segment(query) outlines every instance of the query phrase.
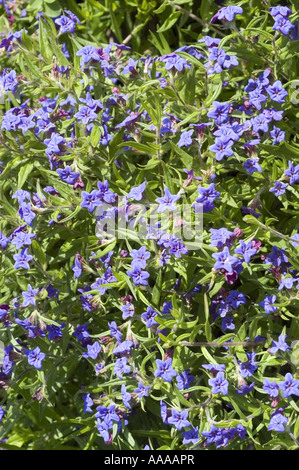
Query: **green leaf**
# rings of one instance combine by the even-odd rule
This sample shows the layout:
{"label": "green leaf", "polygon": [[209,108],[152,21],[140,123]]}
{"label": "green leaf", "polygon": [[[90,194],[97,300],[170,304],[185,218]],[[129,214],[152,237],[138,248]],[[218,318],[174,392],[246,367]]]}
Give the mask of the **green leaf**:
{"label": "green leaf", "polygon": [[181,13],[180,11],[176,11],[169,15],[169,16],[162,25],[158,30],[157,28],[157,32],[160,33],[164,32],[171,28],[177,21]]}

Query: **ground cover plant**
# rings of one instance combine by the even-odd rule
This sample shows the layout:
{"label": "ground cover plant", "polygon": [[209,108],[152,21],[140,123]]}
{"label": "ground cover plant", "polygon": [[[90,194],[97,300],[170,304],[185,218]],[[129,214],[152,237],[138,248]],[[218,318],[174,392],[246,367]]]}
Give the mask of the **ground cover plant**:
{"label": "ground cover plant", "polygon": [[[2,449],[55,450],[157,450],[248,450],[298,449],[299,429],[298,323],[299,251],[299,158],[298,1],[244,1],[227,3],[213,0],[192,1],[88,0],[82,2],[50,0],[1,1],[0,76],[0,326],[1,353],[0,392],[0,440]],[[192,237],[187,237],[184,228],[191,228]]]}

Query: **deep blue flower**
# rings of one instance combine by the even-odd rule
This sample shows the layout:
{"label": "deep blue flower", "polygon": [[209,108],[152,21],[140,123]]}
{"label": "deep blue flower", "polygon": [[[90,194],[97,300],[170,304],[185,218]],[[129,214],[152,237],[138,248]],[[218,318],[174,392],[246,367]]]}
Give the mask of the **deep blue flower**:
{"label": "deep blue flower", "polygon": [[80,173],[74,172],[72,170],[70,166],[67,166],[63,169],[57,169],[57,172],[61,179],[63,181],[71,185],[73,185],[80,175]]}
{"label": "deep blue flower", "polygon": [[199,429],[197,425],[195,428],[187,431],[184,431],[182,434],[183,438],[183,445],[187,445],[190,444],[195,445],[199,440]]}
{"label": "deep blue flower", "polygon": [[241,304],[245,304],[246,302],[246,298],[244,294],[240,292],[233,290],[232,290],[226,298],[226,302],[227,302],[231,303],[233,308],[235,309],[239,307]]}
{"label": "deep blue flower", "polygon": [[256,353],[246,353],[246,354],[248,361],[244,362],[245,363],[240,363],[240,371],[242,376],[244,377],[248,377],[252,376],[255,371],[256,371],[258,367],[256,361],[255,362],[255,357]]}
{"label": "deep blue flower", "polygon": [[73,334],[77,339],[78,341],[82,341],[90,336],[88,330],[87,332],[88,324],[83,324],[85,325],[77,325],[75,332]]}
{"label": "deep blue flower", "polygon": [[59,342],[63,336],[62,330],[65,326],[65,324],[63,323],[59,325],[61,326],[53,325],[47,325],[47,327],[46,328],[49,334],[48,335],[48,339],[51,341]]}
{"label": "deep blue flower", "polygon": [[226,316],[222,319],[221,326],[221,327],[224,332],[228,330],[234,330],[235,328],[235,324],[233,322],[233,317],[229,315],[230,316]]}

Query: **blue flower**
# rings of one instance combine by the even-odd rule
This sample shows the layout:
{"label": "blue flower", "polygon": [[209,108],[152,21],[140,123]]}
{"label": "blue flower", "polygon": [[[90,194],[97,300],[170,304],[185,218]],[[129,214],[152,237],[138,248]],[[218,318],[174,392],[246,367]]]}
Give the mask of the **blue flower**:
{"label": "blue flower", "polygon": [[131,394],[127,392],[125,384],[122,384],[121,389],[121,391],[123,403],[124,404],[126,408],[131,409],[131,405],[129,403],[132,397]]}
{"label": "blue flower", "polygon": [[134,259],[133,260],[131,264],[132,268],[136,267],[141,269],[145,269],[146,267],[147,261],[150,257],[150,253],[147,250],[145,246],[143,246],[138,250],[134,249],[130,252],[130,256]]}
{"label": "blue flower", "polygon": [[222,20],[230,22],[232,22],[237,14],[241,14],[243,13],[243,9],[239,6],[229,5],[229,6],[221,8],[212,18],[210,22],[211,23],[215,22],[217,20]]}
{"label": "blue flower", "polygon": [[173,377],[177,376],[177,372],[172,368],[172,360],[173,359],[169,358],[165,360],[167,361],[161,361],[163,360],[156,359],[156,364],[157,368],[154,373],[155,378],[156,377],[160,377],[166,381],[167,382],[171,382]]}
{"label": "blue flower", "polygon": [[199,440],[199,429],[197,425],[195,428],[187,431],[184,431],[182,434],[183,438],[183,445],[187,445],[190,444],[195,445]]}
{"label": "blue flower", "polygon": [[242,255],[243,258],[246,263],[249,263],[251,259],[251,257],[255,255],[257,253],[257,249],[255,248],[253,248],[253,242],[251,241],[246,244],[243,240],[240,240],[240,246],[239,246],[235,249],[235,253],[238,254]]}
{"label": "blue flower", "polygon": [[[215,190],[215,185],[216,184],[212,183],[206,188],[200,186],[198,187],[198,191],[200,195],[196,200],[196,202],[203,205],[202,210],[203,208],[203,212],[208,212],[212,210],[215,206],[214,205],[214,201],[220,196],[219,192]],[[195,203],[194,208],[195,212],[199,211],[198,210],[197,206]]]}
{"label": "blue flower", "polygon": [[30,269],[29,263],[33,258],[33,256],[29,255],[28,254],[28,248],[24,248],[20,253],[13,255],[14,261],[15,259],[14,269],[18,269],[22,268],[26,269]]}
{"label": "blue flower", "polygon": [[161,213],[167,210],[171,211],[175,211],[176,209],[176,204],[174,203],[180,199],[180,195],[172,195],[167,187],[165,185],[165,196],[156,198],[156,200],[159,204],[158,211],[156,212]]}
{"label": "blue flower", "polygon": [[256,371],[258,367],[256,362],[255,361],[255,357],[256,353],[246,353],[246,355],[248,359],[248,361],[243,363],[240,363],[240,371],[242,376],[244,377],[248,377],[252,376],[255,371]]}
{"label": "blue flower", "polygon": [[134,316],[135,311],[134,306],[132,303],[128,302],[125,305],[121,306],[121,309],[123,313],[122,316],[123,319],[125,320],[129,318]]}
{"label": "blue flower", "polygon": [[61,179],[63,181],[71,185],[73,185],[80,175],[80,173],[74,172],[72,170],[70,166],[67,166],[63,169],[57,169],[57,172]]}
{"label": "blue flower", "polygon": [[213,253],[212,256],[215,260],[216,258],[216,262],[214,265],[214,269],[223,269],[227,271],[228,272],[233,272],[233,264],[239,262],[238,258],[235,257],[230,255],[229,249],[225,246],[221,252],[217,253]]}
{"label": "blue flower", "polygon": [[143,271],[139,266],[135,266],[132,270],[128,270],[127,273],[127,275],[133,279],[133,284],[136,285],[148,285],[148,284],[147,280],[150,275],[149,274],[147,271]]}
{"label": "blue flower", "polygon": [[254,157],[249,159],[245,162],[244,163],[244,168],[251,174],[253,174],[255,171],[262,172],[262,168],[260,164],[258,163],[259,159],[256,157]]}
{"label": "blue flower", "polygon": [[263,384],[263,391],[267,393],[271,399],[278,397],[279,393],[279,389],[278,385],[275,380],[271,381],[268,379],[264,379]]}
{"label": "blue flower", "polygon": [[137,201],[139,201],[141,200],[143,196],[143,192],[145,191],[146,187],[146,182],[143,182],[142,184],[136,187],[131,188],[130,191],[127,196],[128,199],[132,198],[133,199]]}
{"label": "blue flower", "polygon": [[224,374],[221,370],[220,372],[218,372],[215,378],[211,378],[208,382],[211,387],[212,385],[212,393],[215,394],[221,393],[223,395],[227,395],[228,393],[228,381],[225,379]]}
{"label": "blue flower", "polygon": [[284,416],[280,410],[281,409],[277,410],[276,410],[271,414],[270,421],[268,428],[267,428],[270,432],[271,430],[275,431],[280,432],[285,432],[285,430],[284,423],[285,425],[288,421],[288,418]]}
{"label": "blue flower", "polygon": [[117,359],[114,366],[114,370],[113,374],[118,376],[117,377],[120,379],[124,378],[122,376],[123,374],[127,374],[131,372],[131,367],[127,365],[128,360],[127,359],[126,357],[122,357]]}
{"label": "blue flower", "polygon": [[38,289],[32,289],[31,285],[29,283],[28,286],[27,291],[22,292],[22,293],[24,300],[22,304],[24,308],[25,307],[31,304],[31,305],[35,306],[36,304],[36,302],[35,297],[38,292]]}
{"label": "blue flower", "polygon": [[112,354],[118,355],[118,356],[130,354],[131,348],[134,347],[134,343],[133,342],[129,340],[124,340],[126,341],[121,342],[117,347],[113,349]]}
{"label": "blue flower", "polygon": [[226,302],[231,303],[233,308],[235,309],[239,307],[241,304],[245,304],[246,303],[246,299],[244,294],[240,292],[233,290],[231,290],[229,294],[226,298]]}
{"label": "blue flower", "polygon": [[291,373],[287,373],[285,376],[285,380],[283,381],[278,382],[278,386],[283,392],[283,398],[287,398],[293,395],[299,396],[299,380],[293,379],[293,377]]}
{"label": "blue flower", "polygon": [[87,393],[82,395],[82,398],[84,402],[84,413],[90,412],[88,413],[93,413],[93,409],[92,411],[91,406],[93,406],[93,400],[91,398],[89,393]]}
{"label": "blue flower", "polygon": [[228,120],[228,116],[230,108],[230,104],[226,102],[227,103],[223,103],[216,101],[215,100],[212,104],[214,109],[208,112],[207,115],[210,118],[215,120],[215,125],[220,125]]}
{"label": "blue flower", "polygon": [[275,101],[279,103],[283,103],[285,102],[285,98],[288,94],[288,93],[282,86],[281,80],[280,82],[279,80],[275,82],[274,81],[273,85],[269,85],[266,90],[270,97],[272,101]]}
{"label": "blue flower", "polygon": [[277,311],[278,307],[274,306],[273,304],[275,303],[276,297],[275,295],[266,295],[263,301],[260,302],[259,305],[260,306],[264,308],[266,314],[269,314],[273,312]]}
{"label": "blue flower", "polygon": [[3,406],[0,406],[0,423],[1,423],[5,414],[5,410],[1,407]]}
{"label": "blue flower", "polygon": [[299,183],[299,165],[296,165],[295,168],[293,164],[290,160],[288,163],[289,167],[288,169],[284,171],[284,174],[291,178],[290,179],[289,184],[292,185],[298,183]]}
{"label": "blue flower", "polygon": [[88,353],[84,352],[82,355],[82,357],[86,358],[97,359],[99,353],[101,352],[102,348],[100,344],[97,341],[91,345],[89,343],[87,346]]}
{"label": "blue flower", "polygon": [[273,140],[272,145],[278,144],[281,142],[285,141],[285,132],[275,126],[273,126],[273,130],[271,132],[270,130],[270,135]]}
{"label": "blue flower", "polygon": [[82,272],[82,266],[78,258],[75,258],[75,263],[72,267],[72,269],[74,273],[74,278],[76,278],[80,277],[80,276]]}
{"label": "blue flower", "polygon": [[288,36],[288,35],[294,28],[294,26],[286,17],[279,14],[277,15],[275,15],[274,20],[275,18],[275,22],[272,28],[273,30],[281,32],[283,35]]}
{"label": "blue flower", "polygon": [[165,63],[165,69],[168,70],[177,71],[181,72],[185,69],[189,69],[191,68],[191,64],[190,64],[184,59],[178,55],[174,53],[173,53],[171,54],[170,54],[159,57],[159,60]]}
{"label": "blue flower", "polygon": [[26,349],[26,354],[28,359],[28,363],[33,366],[37,369],[41,369],[42,367],[42,361],[44,360],[45,356],[45,354],[41,352],[39,347],[36,347],[33,351],[27,350]]}
{"label": "blue flower", "polygon": [[60,26],[60,33],[62,34],[67,32],[74,33],[75,31],[75,29],[76,23],[69,18],[63,15],[56,19],[55,18],[55,23]]}
{"label": "blue flower", "polygon": [[184,410],[180,412],[174,409],[173,408],[171,416],[168,419],[168,424],[173,424],[179,431],[183,429],[185,427],[190,427],[191,425],[187,418],[188,418],[188,412]]}
{"label": "blue flower", "polygon": [[138,394],[138,396],[140,399],[144,397],[145,396],[149,396],[149,392],[150,388],[149,386],[146,386],[141,382],[139,380],[138,385],[138,389],[137,387],[134,391],[134,393]]}
{"label": "blue flower", "polygon": [[274,341],[273,339],[273,345],[270,349],[269,352],[273,354],[277,353],[279,350],[285,352],[289,350],[291,350],[285,341],[287,335],[285,335],[281,334],[278,339],[278,341]]}
{"label": "blue flower", "polygon": [[147,307],[147,311],[143,313],[142,314],[141,316],[144,321],[146,321],[146,326],[149,328],[153,326],[158,324],[159,323],[155,321],[155,317],[158,315],[156,311],[151,307]]}
{"label": "blue flower", "polygon": [[222,160],[225,156],[230,157],[228,156],[233,156],[234,152],[233,151],[230,147],[232,147],[233,143],[233,141],[229,138],[231,137],[222,137],[220,138],[216,138],[215,143],[214,145],[210,146],[210,150],[214,153],[216,154],[216,160],[218,161]]}
{"label": "blue flower", "polygon": [[194,377],[193,375],[189,375],[190,369],[187,369],[176,377],[177,383],[177,387],[180,391],[181,390],[189,388],[189,385],[194,381]]}
{"label": "blue flower", "polygon": [[192,128],[191,130],[182,132],[180,139],[178,143],[178,147],[180,147],[184,146],[188,147],[192,144],[192,140],[191,135],[192,135],[194,130]]}

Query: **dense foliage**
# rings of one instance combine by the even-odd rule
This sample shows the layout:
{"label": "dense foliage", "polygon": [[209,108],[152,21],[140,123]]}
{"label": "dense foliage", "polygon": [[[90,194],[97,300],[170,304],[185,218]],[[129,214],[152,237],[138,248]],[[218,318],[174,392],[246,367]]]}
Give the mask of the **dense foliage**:
{"label": "dense foliage", "polygon": [[[0,338],[3,343],[0,378],[0,441],[3,449],[177,449],[297,449],[299,436],[298,377],[299,234],[299,161],[298,0],[290,0],[282,5],[273,0],[226,3],[210,0],[147,1],[131,0],[82,1],[33,0],[29,2],[1,0],[0,151]],[[201,226],[195,226],[195,241],[184,239],[180,229],[201,219]],[[108,223],[124,219],[128,232],[105,232]],[[148,226],[148,215],[156,217],[154,226]],[[142,237],[137,226],[145,228]]]}

